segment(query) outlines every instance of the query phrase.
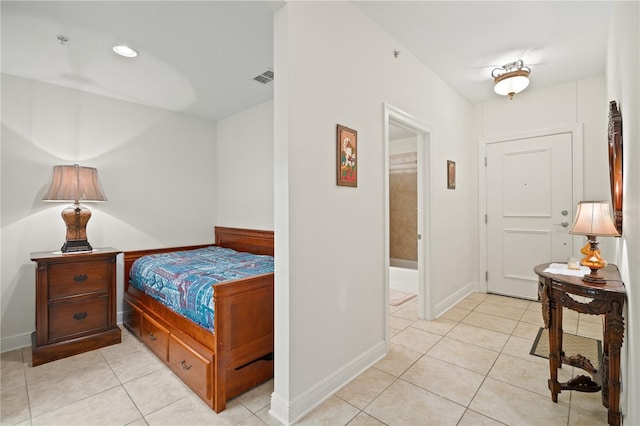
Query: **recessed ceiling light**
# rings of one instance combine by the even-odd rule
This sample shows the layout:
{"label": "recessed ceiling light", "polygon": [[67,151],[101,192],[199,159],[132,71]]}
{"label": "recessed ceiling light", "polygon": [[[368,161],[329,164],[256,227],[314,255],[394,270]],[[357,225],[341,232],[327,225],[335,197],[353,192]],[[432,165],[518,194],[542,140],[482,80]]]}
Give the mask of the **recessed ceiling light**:
{"label": "recessed ceiling light", "polygon": [[132,58],[136,57],[138,54],[138,52],[128,46],[124,45],[116,45],[113,47],[113,51],[118,54],[125,57]]}

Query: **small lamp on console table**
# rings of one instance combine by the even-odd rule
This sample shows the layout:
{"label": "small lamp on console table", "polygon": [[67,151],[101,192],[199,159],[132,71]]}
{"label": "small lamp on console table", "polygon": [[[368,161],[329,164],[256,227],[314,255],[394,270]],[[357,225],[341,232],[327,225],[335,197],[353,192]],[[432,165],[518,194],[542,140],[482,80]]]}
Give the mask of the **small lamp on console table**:
{"label": "small lamp on console table", "polygon": [[83,167],[76,164],[72,165],[57,165],[53,167],[53,174],[48,191],[43,198],[43,201],[69,201],[75,203],[62,211],[62,217],[67,227],[66,240],[61,249],[62,253],[77,252],[85,252],[94,250],[87,240],[86,226],[91,216],[91,211],[86,207],[79,204],[80,201],[106,201],[107,199],[101,188],[98,178],[97,169],[89,167]]}
{"label": "small lamp on console table", "polygon": [[599,284],[603,284],[607,281],[597,272],[608,263],[600,257],[600,251],[598,248],[599,241],[595,238],[598,236],[620,236],[612,220],[607,202],[593,201],[583,201],[578,204],[576,216],[569,234],[583,235],[587,236],[587,244],[581,249],[581,253],[586,256],[580,261],[582,265],[590,268],[591,272],[583,277],[584,282]]}

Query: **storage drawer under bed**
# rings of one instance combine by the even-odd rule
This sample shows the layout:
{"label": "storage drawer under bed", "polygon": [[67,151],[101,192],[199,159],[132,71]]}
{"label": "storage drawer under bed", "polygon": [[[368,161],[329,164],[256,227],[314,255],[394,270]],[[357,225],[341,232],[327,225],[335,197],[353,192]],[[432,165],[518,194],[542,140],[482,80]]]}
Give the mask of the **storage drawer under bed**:
{"label": "storage drawer under bed", "polygon": [[127,300],[125,298],[123,301],[123,321],[125,326],[137,337],[141,337],[141,329],[142,311],[136,306]]}
{"label": "storage drawer under bed", "polygon": [[169,331],[164,327],[144,313],[143,312],[141,320],[141,340],[164,362],[168,362],[168,349]]}
{"label": "storage drawer under bed", "polygon": [[191,346],[184,342],[173,334],[169,335],[169,355],[168,364],[172,371],[177,375],[199,396],[205,400],[210,401],[213,396],[213,362],[214,356],[212,352],[200,353],[194,350]]}

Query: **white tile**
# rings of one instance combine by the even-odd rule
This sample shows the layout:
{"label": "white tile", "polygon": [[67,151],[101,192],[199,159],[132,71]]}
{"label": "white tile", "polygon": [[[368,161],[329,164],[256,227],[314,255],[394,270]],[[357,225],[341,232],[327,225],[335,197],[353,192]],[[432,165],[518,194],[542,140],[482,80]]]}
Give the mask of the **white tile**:
{"label": "white tile", "polygon": [[117,376],[121,383],[125,383],[153,372],[166,367],[153,353],[144,347],[128,355],[109,359],[108,363]]}
{"label": "white tile", "polygon": [[348,423],[348,426],[385,426],[385,424],[364,412],[360,412],[355,418]]}
{"label": "white tile", "polygon": [[396,377],[398,377],[412,365],[422,354],[422,353],[398,345],[390,344],[389,351],[386,356],[375,364],[375,367]]}
{"label": "white tile", "polygon": [[532,301],[494,294],[489,294],[484,302],[495,304],[506,307],[521,307],[527,309]]}
{"label": "white tile", "polygon": [[512,335],[534,340],[537,336],[540,330],[540,326],[525,322],[520,321],[516,326],[512,333]]}
{"label": "white tile", "polygon": [[458,322],[451,321],[444,319],[438,319],[436,320],[419,320],[413,323],[411,327],[415,328],[435,334],[440,335],[446,335]]}
{"label": "white tile", "polygon": [[528,361],[537,363],[548,367],[548,360],[549,359],[529,354],[535,340],[532,340],[512,335],[507,342],[501,353],[520,358]]}
{"label": "white tile", "polygon": [[499,426],[504,424],[495,420],[469,409],[468,408],[462,418],[458,424],[458,426]]}
{"label": "white tile", "polygon": [[447,362],[476,372],[482,374],[487,374],[499,354],[498,352],[449,338],[445,337],[426,353],[430,356]]}
{"label": "white tile", "polygon": [[[500,354],[488,376],[494,379],[502,381],[538,394],[544,397],[550,398],[550,392],[548,386],[548,380],[550,376],[548,364],[547,365],[522,359],[505,354]],[[565,382],[572,378],[571,372],[569,368],[558,369],[558,381]],[[569,403],[570,392],[562,392],[558,397],[558,401]]]}
{"label": "white tile", "polygon": [[29,419],[30,415],[29,406],[29,402],[24,374],[22,367],[15,368],[15,367],[8,367],[2,370],[2,378],[0,390],[0,424],[5,425],[16,424]]}
{"label": "white tile", "polygon": [[98,350],[84,353],[40,365],[35,367],[29,367],[25,369],[27,383],[32,384],[40,381],[58,378],[63,378],[74,371],[99,364],[106,365],[104,359]]}
{"label": "white tile", "polygon": [[393,316],[399,317],[413,322],[418,320],[418,311],[416,303],[412,303],[407,306],[393,313]]}
{"label": "white tile", "polygon": [[545,397],[503,382],[487,377],[468,408],[493,419],[498,419],[506,424],[519,425],[566,425],[568,421],[569,407],[568,403],[553,403],[550,397]]}
{"label": "white tile", "polygon": [[473,292],[466,296],[464,300],[471,300],[481,302],[485,300],[486,300],[489,295],[487,293]]}
{"label": "white tile", "polygon": [[90,397],[65,406],[33,418],[31,423],[35,426],[40,425],[125,425],[135,421],[141,417],[141,414],[120,385],[113,388]]}
{"label": "white tile", "polygon": [[608,418],[607,409],[601,406],[599,411],[587,411],[572,407],[570,409],[568,426],[593,426],[606,425],[608,422]]}
{"label": "white tile", "polygon": [[318,407],[302,418],[296,425],[303,426],[339,426],[348,424],[361,411],[346,402],[335,396],[333,396],[326,400]]}
{"label": "white tile", "polygon": [[461,321],[464,318],[472,311],[464,309],[453,307],[438,317],[438,319],[442,319],[457,322]]}
{"label": "white tile", "polygon": [[119,385],[119,381],[105,362],[83,368],[72,372],[68,372],[66,376],[53,378],[36,382],[28,385],[28,390],[31,410],[31,414],[35,417],[96,394]]}
{"label": "white tile", "polygon": [[511,334],[517,325],[518,321],[506,318],[499,317],[492,315],[474,311],[461,320],[461,322],[467,324],[506,334]]}
{"label": "white tile", "polygon": [[394,329],[402,330],[412,325],[413,321],[392,315],[389,319],[389,326]]}
{"label": "white tile", "polygon": [[24,369],[24,363],[22,353],[22,349],[15,349],[17,350],[8,351],[0,354],[0,369],[4,370],[4,369],[8,368],[12,369],[17,368]]}
{"label": "white tile", "polygon": [[369,405],[364,411],[384,423],[392,425],[456,425],[465,411],[464,407],[404,381],[399,380],[394,383]]}
{"label": "white tile", "polygon": [[374,399],[378,396],[397,379],[394,376],[376,368],[370,368],[358,377],[341,389],[336,395],[347,402],[356,407],[361,409],[365,407]]}
{"label": "white tile", "polygon": [[510,335],[470,325],[464,323],[460,323],[447,334],[447,337],[486,348],[497,352],[501,351]]}
{"label": "white tile", "polygon": [[274,380],[272,379],[253,388],[235,398],[253,413],[257,413],[262,409],[270,406],[271,396],[274,389]]}
{"label": "white tile", "polygon": [[601,323],[593,322],[585,322],[582,318],[578,321],[577,330],[577,335],[578,335],[595,339],[602,341],[603,337],[603,328]]}
{"label": "white tile", "polygon": [[425,355],[407,370],[400,378],[404,380],[440,396],[444,397],[463,406],[467,406],[471,401],[477,390],[480,386],[485,376],[467,369]]}
{"label": "white tile", "polygon": [[426,352],[442,338],[442,336],[431,333],[414,328],[409,327],[391,338],[391,343],[411,349],[422,354]]}
{"label": "white tile", "polygon": [[173,426],[178,425],[191,425],[189,426],[204,425],[214,426],[223,425],[235,425],[251,417],[252,413],[237,401],[231,401],[227,403],[227,408],[220,413],[216,413],[203,402],[194,394],[177,401],[150,414],[144,417],[150,426],[161,425]]}
{"label": "white tile", "polygon": [[473,310],[479,305],[482,303],[480,300],[466,299],[461,300],[463,301],[458,302],[454,307],[459,308],[467,310]]}
{"label": "white tile", "polygon": [[127,331],[123,331],[122,336],[121,343],[104,347],[98,350],[107,361],[113,360],[116,358],[124,356],[128,356],[144,347],[143,343],[133,336]]}
{"label": "white tile", "polygon": [[257,417],[267,425],[272,426],[281,426],[282,424],[274,417],[269,414],[270,407],[265,407],[257,413],[256,414]]}
{"label": "white tile", "polygon": [[183,382],[168,369],[161,369],[123,384],[127,392],[142,414],[147,415],[174,402],[189,396],[191,392]]}
{"label": "white tile", "polygon": [[522,316],[526,310],[526,306],[511,306],[491,303],[490,301],[485,301],[480,304],[475,308],[475,312],[485,313],[488,314],[504,318],[506,318],[518,321]]}
{"label": "white tile", "polygon": [[543,318],[542,315],[541,311],[534,311],[528,310],[521,316],[520,321],[526,322],[540,327],[544,326]]}

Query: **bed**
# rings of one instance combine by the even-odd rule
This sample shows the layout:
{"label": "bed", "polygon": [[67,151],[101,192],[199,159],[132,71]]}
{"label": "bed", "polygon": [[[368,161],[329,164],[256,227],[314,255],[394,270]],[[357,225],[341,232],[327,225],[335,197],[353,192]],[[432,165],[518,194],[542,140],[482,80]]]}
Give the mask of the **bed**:
{"label": "bed", "polygon": [[[273,336],[274,276],[273,272],[213,284],[213,327],[200,324],[175,311],[138,288],[130,280],[130,272],[135,261],[143,256],[165,254],[178,251],[199,250],[211,246],[210,244],[125,252],[124,257],[125,276],[124,305],[124,325],[137,337],[202,399],[216,412],[223,411],[228,400],[273,377]],[[215,227],[215,246],[261,255],[274,256],[273,232],[234,228]]]}

